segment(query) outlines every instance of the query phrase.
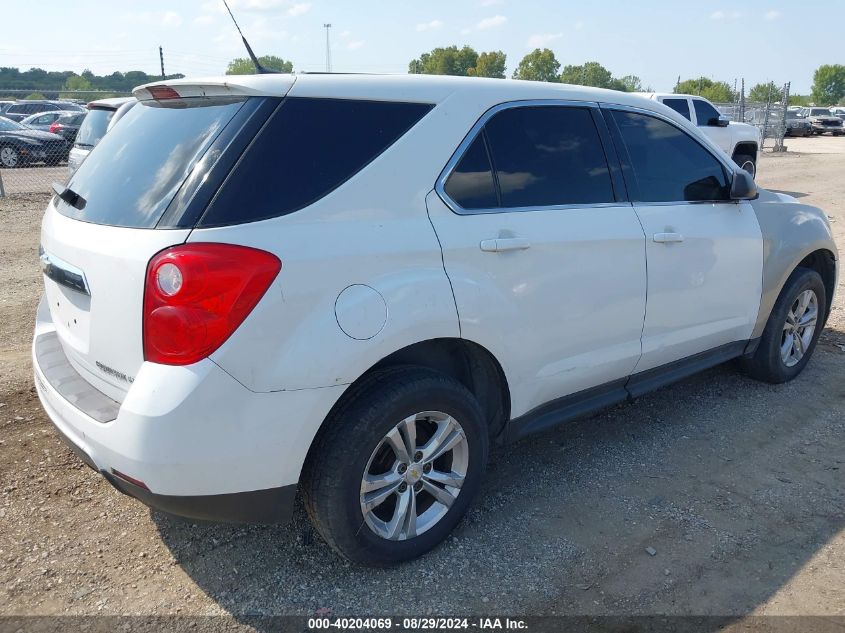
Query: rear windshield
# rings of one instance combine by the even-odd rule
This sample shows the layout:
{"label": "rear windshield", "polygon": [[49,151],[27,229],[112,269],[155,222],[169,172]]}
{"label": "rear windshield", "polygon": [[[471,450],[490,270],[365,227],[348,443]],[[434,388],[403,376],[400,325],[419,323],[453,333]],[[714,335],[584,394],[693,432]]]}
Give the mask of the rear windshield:
{"label": "rear windshield", "polygon": [[[285,215],[314,203],[347,181],[387,149],[431,109],[431,104],[337,99],[290,98],[282,100],[254,97],[247,100],[194,98],[175,101],[145,101],[130,110],[112,130],[108,132],[68,183],[68,187],[86,202],[81,210],[57,198],[57,210],[70,217],[93,223],[138,228],[167,228],[237,224]],[[87,116],[77,138],[81,137],[94,111]]]}
{"label": "rear windshield", "polygon": [[[117,126],[99,143],[71,178],[67,186],[85,201],[82,210],[57,199],[58,210],[69,217],[98,224],[143,228],[154,227],[194,165],[202,156],[220,132],[244,104],[244,99],[210,99],[199,98],[168,102],[145,101],[130,110]],[[92,110],[84,121],[77,138],[81,137],[93,115],[114,113]]]}
{"label": "rear windshield", "polygon": [[95,146],[105,134],[108,124],[115,112],[113,109],[93,108],[87,114],[83,121],[77,136],[76,145],[80,147],[91,148]]}

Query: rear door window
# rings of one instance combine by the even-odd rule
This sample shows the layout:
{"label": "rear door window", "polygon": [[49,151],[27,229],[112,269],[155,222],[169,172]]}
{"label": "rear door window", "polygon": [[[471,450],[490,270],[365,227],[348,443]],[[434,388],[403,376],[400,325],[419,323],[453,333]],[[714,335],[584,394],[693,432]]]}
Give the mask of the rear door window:
{"label": "rear door window", "polygon": [[515,208],[602,203],[614,202],[615,198],[609,170],[603,147],[589,108],[554,106],[511,107],[493,116],[485,126],[500,193],[502,207]]}
{"label": "rear door window", "polygon": [[214,200],[200,220],[200,226],[214,226],[255,221],[288,214],[311,204],[340,186],[376,158],[404,134],[432,108],[431,104],[398,102],[311,98],[286,98],[270,119],[224,184]]}
{"label": "rear door window", "polygon": [[494,208],[499,206],[494,178],[483,132],[481,132],[470,145],[447,180],[444,189],[447,195],[464,209],[473,210]]}
{"label": "rear door window", "polygon": [[691,120],[691,116],[689,102],[686,98],[667,98],[662,101],[662,103],[674,110],[683,116],[688,120]]}

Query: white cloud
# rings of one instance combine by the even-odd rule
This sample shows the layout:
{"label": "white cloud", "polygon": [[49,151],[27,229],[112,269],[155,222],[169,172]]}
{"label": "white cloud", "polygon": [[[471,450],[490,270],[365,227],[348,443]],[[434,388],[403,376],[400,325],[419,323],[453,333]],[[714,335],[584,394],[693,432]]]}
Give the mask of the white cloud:
{"label": "white cloud", "polygon": [[291,16],[298,16],[306,13],[311,10],[312,4],[309,2],[304,2],[302,3],[297,3],[293,5],[287,10],[287,14]]}
{"label": "white cloud", "polygon": [[197,26],[207,26],[211,24],[214,20],[213,16],[207,15],[200,15],[193,19],[192,23]]}
{"label": "white cloud", "polygon": [[534,34],[529,37],[527,41],[527,47],[530,49],[543,48],[548,46],[552,42],[564,36],[563,33],[556,33],[554,34]]}
{"label": "white cloud", "polygon": [[580,30],[583,28],[584,24],[585,23],[581,20],[577,20],[573,25],[575,30]]}
{"label": "white cloud", "polygon": [[482,19],[475,27],[478,30],[485,30],[501,26],[507,22],[507,17],[500,15],[496,15],[491,17]]}
{"label": "white cloud", "polygon": [[443,27],[443,22],[439,20],[435,19],[428,22],[416,24],[416,31],[420,32],[439,29]]}
{"label": "white cloud", "polygon": [[777,10],[770,10],[764,16],[766,20],[770,21],[775,20],[781,17],[781,12]]}
{"label": "white cloud", "polygon": [[363,40],[355,40],[349,42],[346,47],[349,50],[355,50],[359,49],[365,45],[365,41]]}
{"label": "white cloud", "polygon": [[718,21],[726,19],[735,20],[741,18],[743,14],[738,11],[732,11],[727,13],[721,10],[718,10],[710,14],[710,19]]}
{"label": "white cloud", "polygon": [[170,27],[177,27],[182,24],[182,20],[181,16],[177,13],[173,11],[166,11],[162,17],[162,25]]}
{"label": "white cloud", "polygon": [[480,5],[480,6],[485,7],[504,4],[504,0],[481,0]]}

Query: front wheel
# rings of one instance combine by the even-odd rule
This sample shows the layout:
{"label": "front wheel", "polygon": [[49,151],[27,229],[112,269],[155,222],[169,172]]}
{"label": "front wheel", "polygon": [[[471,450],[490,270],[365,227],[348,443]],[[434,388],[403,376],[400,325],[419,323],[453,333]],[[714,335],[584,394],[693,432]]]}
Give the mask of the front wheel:
{"label": "front wheel", "polygon": [[17,149],[12,146],[2,146],[0,149],[0,166],[7,168],[13,168],[18,167],[21,163],[21,158]]}
{"label": "front wheel", "polygon": [[734,162],[741,168],[750,174],[752,178],[756,177],[756,163],[755,158],[749,155],[737,154],[734,158]]}
{"label": "front wheel", "polygon": [[774,384],[786,382],[796,377],[805,367],[813,352],[825,321],[827,307],[825,286],[818,272],[807,268],[797,268],[788,279],[772,310],[755,354],[750,358],[743,361],[744,368],[753,378]]}
{"label": "front wheel", "polygon": [[428,369],[404,367],[378,371],[361,381],[330,416],[310,450],[301,481],[305,506],[316,528],[332,548],[354,562],[383,566],[416,558],[440,544],[463,517],[480,485],[487,458],[489,440],[487,427],[478,402],[464,386],[447,376]]}

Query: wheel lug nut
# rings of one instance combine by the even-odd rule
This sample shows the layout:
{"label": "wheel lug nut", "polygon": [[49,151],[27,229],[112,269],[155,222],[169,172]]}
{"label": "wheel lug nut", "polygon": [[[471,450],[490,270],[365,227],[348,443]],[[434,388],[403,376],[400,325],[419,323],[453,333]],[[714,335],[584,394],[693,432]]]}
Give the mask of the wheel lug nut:
{"label": "wheel lug nut", "polygon": [[407,470],[407,465],[405,464],[400,464],[398,468],[398,472],[401,474],[404,474]]}
{"label": "wheel lug nut", "polygon": [[432,469],[432,468],[431,464],[425,464],[423,467],[423,472],[425,473],[429,473]]}
{"label": "wheel lug nut", "polygon": [[418,462],[421,461],[421,460],[423,456],[420,450],[414,453],[414,461]]}
{"label": "wheel lug nut", "polygon": [[417,492],[421,491],[423,486],[421,481],[418,481],[418,482],[414,484],[414,490]]}
{"label": "wheel lug nut", "polygon": [[400,493],[404,493],[407,489],[407,484],[404,482],[400,484],[398,489]]}

